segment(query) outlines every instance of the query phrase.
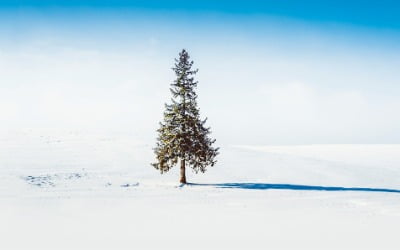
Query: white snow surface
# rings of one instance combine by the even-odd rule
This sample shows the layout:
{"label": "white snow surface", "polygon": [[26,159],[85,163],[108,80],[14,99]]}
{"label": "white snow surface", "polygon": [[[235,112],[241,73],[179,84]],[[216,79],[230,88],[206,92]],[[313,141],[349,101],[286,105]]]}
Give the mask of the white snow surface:
{"label": "white snow surface", "polygon": [[187,178],[191,185],[180,186],[178,182],[178,167],[173,168],[170,173],[160,175],[150,164],[154,158],[152,150],[153,141],[142,141],[130,133],[93,133],[86,131],[47,131],[25,130],[21,131],[9,131],[0,135],[0,249],[233,249],[400,249],[400,161],[400,145],[306,145],[282,146],[222,145],[217,165],[203,174],[196,175],[189,170]]}

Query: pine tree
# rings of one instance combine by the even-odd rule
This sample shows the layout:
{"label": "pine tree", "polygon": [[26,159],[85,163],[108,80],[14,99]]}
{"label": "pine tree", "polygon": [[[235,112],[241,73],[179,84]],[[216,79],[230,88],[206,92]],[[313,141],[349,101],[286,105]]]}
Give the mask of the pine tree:
{"label": "pine tree", "polygon": [[214,166],[216,162],[215,158],[218,154],[219,149],[212,146],[216,139],[209,139],[210,128],[205,127],[206,119],[201,121],[197,101],[197,95],[195,91],[198,82],[194,80],[194,75],[199,71],[192,69],[193,64],[187,51],[183,49],[179,54],[179,59],[175,59],[175,67],[173,69],[177,78],[171,85],[172,100],[170,104],[165,104],[164,120],[160,123],[160,127],[157,131],[158,135],[156,147],[154,149],[157,161],[151,165],[163,173],[168,171],[180,161],[180,183],[186,183],[186,176],[185,171],[186,163],[196,173],[200,172],[204,173],[207,166]]}

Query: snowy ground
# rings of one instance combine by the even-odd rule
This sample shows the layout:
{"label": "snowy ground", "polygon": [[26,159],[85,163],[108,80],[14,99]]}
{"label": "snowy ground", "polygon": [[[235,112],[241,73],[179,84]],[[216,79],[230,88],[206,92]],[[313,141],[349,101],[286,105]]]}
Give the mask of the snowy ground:
{"label": "snowy ground", "polygon": [[151,149],[152,143],[135,140],[135,136],[129,134],[93,133],[82,131],[57,132],[45,131],[9,131],[0,135],[0,249],[400,249],[400,145],[318,145],[296,146],[254,146],[222,145],[218,165],[203,175],[195,175],[189,171],[188,180],[195,184],[182,187],[178,185],[178,168],[162,176],[149,165],[153,158]]}

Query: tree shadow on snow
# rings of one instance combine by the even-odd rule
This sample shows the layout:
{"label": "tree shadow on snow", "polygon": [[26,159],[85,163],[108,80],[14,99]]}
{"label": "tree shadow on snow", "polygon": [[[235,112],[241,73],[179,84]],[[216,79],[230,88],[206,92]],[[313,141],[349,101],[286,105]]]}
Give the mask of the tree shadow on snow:
{"label": "tree shadow on snow", "polygon": [[293,190],[316,191],[351,191],[374,192],[381,192],[400,193],[400,190],[395,189],[377,188],[352,187],[346,187],[324,186],[298,185],[294,184],[280,184],[258,183],[228,183],[208,184],[204,184],[188,183],[188,185],[199,186],[208,186],[220,188],[248,189],[259,190],[266,190],[270,189],[281,190]]}

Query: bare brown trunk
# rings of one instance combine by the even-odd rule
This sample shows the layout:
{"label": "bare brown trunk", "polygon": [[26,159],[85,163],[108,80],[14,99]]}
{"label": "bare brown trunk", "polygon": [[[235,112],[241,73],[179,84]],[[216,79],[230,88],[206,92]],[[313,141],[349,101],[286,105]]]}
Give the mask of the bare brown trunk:
{"label": "bare brown trunk", "polygon": [[185,167],[185,160],[181,159],[180,175],[180,183],[184,184],[188,183],[186,182]]}

